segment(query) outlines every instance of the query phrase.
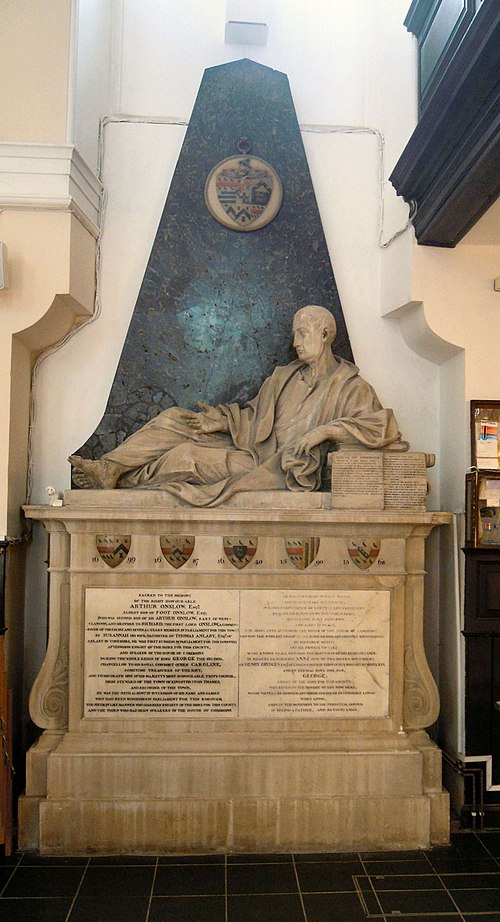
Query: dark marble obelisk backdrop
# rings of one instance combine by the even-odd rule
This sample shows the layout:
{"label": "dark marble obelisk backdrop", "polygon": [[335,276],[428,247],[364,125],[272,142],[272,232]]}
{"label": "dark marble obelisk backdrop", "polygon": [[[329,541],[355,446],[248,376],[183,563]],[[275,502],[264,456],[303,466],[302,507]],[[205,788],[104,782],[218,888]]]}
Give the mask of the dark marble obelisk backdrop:
{"label": "dark marble obelisk backdrop", "polygon": [[[103,419],[79,453],[88,457],[99,457],[161,411],[173,405],[194,407],[199,398],[213,404],[250,399],[276,364],[286,364],[294,355],[291,345],[291,322],[296,309],[310,303],[324,305],[335,314],[339,330],[334,351],[346,358],[353,359],[291,94],[286,75],[245,59],[205,71],[156,236]],[[280,176],[284,191],[282,207],[274,220],[259,231],[241,232],[224,227],[211,216],[203,200],[207,174],[218,161],[236,155],[240,137],[250,138],[252,155],[268,161]]]}

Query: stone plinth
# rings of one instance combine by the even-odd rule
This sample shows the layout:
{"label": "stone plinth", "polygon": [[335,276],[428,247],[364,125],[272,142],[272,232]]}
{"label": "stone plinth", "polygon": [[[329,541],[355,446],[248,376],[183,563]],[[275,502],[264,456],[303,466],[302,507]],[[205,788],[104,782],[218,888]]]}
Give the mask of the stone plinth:
{"label": "stone plinth", "polygon": [[160,491],[68,491],[63,507],[30,506],[27,517],[43,521],[50,534],[50,628],[46,658],[31,694],[31,717],[45,732],[28,754],[26,793],[20,804],[20,844],[48,854],[165,853],[197,851],[314,851],[429,847],[448,839],[448,799],[441,787],[441,756],[424,731],[438,717],[438,696],[423,649],[424,540],[434,526],[449,523],[449,514],[405,511],[332,511],[329,494],[262,493],[240,495],[216,510],[188,508]]}

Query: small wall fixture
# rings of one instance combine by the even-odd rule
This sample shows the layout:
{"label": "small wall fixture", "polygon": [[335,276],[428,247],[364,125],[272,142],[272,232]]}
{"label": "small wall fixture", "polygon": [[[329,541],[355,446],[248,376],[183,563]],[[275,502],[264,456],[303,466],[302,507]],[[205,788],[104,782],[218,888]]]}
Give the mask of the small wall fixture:
{"label": "small wall fixture", "polygon": [[227,0],[226,10],[225,43],[229,44],[258,45],[266,45],[268,35],[268,0]]}
{"label": "small wall fixture", "polygon": [[8,289],[7,262],[7,247],[4,243],[0,241],[0,290]]}

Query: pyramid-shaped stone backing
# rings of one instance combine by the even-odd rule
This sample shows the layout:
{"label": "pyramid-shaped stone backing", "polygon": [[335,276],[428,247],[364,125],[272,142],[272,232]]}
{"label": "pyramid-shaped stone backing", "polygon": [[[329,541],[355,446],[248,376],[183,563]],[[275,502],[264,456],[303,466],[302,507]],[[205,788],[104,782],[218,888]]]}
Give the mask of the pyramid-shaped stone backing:
{"label": "pyramid-shaped stone backing", "polygon": [[[79,453],[88,457],[100,457],[162,410],[174,405],[194,407],[199,399],[212,403],[249,400],[276,364],[285,364],[295,357],[291,345],[291,323],[295,310],[310,303],[323,305],[334,313],[339,327],[335,352],[351,360],[352,354],[287,77],[286,75],[246,59],[205,70],[151,253],[103,419]],[[283,186],[283,203],[274,221],[259,230],[243,232],[223,226],[211,216],[203,198],[207,175],[219,161],[238,154],[237,145],[242,136],[251,140],[251,154],[268,162],[278,174]]]}

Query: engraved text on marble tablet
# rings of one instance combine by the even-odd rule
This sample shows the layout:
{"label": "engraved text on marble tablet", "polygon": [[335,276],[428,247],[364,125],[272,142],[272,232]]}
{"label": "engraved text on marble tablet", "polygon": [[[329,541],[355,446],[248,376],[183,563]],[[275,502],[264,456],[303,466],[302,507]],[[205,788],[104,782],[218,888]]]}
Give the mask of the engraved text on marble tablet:
{"label": "engraved text on marble tablet", "polygon": [[388,714],[390,614],[390,592],[385,590],[309,590],[196,589],[178,590],[86,589],[85,618],[85,691],[84,714],[85,718],[143,718],[148,716],[269,718],[274,717],[382,717]]}

